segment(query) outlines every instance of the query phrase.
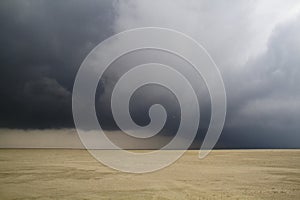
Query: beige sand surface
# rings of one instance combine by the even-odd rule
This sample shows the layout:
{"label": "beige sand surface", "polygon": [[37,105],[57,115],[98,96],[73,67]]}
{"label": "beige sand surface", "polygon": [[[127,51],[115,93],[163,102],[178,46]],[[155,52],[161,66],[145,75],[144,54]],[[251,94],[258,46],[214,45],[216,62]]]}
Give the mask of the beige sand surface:
{"label": "beige sand surface", "polygon": [[189,151],[173,165],[157,172],[145,174],[129,174],[116,171],[102,165],[91,157],[86,150],[34,149],[1,149],[0,154],[0,200],[14,199],[97,199],[196,199],[300,199],[300,150],[216,150],[203,160],[197,158],[197,151]]}

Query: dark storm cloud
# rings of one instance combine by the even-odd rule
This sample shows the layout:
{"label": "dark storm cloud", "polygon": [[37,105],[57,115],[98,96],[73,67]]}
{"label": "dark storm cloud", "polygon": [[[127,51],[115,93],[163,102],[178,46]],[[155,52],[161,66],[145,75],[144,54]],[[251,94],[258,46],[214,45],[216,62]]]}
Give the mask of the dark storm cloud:
{"label": "dark storm cloud", "polygon": [[112,34],[112,25],[114,17],[113,5],[113,1],[93,1],[95,0],[81,1],[68,0],[66,1],[35,1],[31,0],[17,1],[1,1],[0,6],[0,22],[1,26],[0,39],[0,61],[1,65],[0,70],[1,77],[0,82],[0,93],[1,98],[0,103],[1,108],[0,117],[0,126],[5,127],[26,128],[68,126],[72,126],[71,103],[70,95],[77,70],[84,58],[94,46]]}
{"label": "dark storm cloud", "polygon": [[[219,67],[224,79],[228,100],[228,110],[225,126],[217,147],[224,148],[253,148],[300,147],[299,139],[300,97],[299,89],[300,63],[300,18],[294,16],[298,11],[299,6],[293,1],[282,2],[272,1],[272,6],[267,2],[218,2],[192,0],[188,3],[180,0],[152,1],[99,1],[89,0],[39,1],[29,0],[18,1],[0,1],[0,23],[1,27],[0,38],[0,126],[11,128],[56,128],[73,127],[71,104],[72,88],[76,73],[81,63],[88,53],[100,42],[114,33],[130,28],[146,26],[159,26],[179,30],[191,36],[204,45]],[[199,77],[195,77],[193,72],[181,61],[153,52],[139,52],[135,56],[117,59],[105,74],[99,83],[96,101],[96,109],[103,117],[99,120],[106,129],[115,130],[116,126],[110,109],[109,98],[114,85],[120,76],[126,72],[131,66],[151,61],[155,58],[157,62],[169,64],[188,77],[195,90],[200,101],[201,114],[200,131],[192,147],[198,147],[209,122],[210,104],[206,88],[202,88],[203,83],[197,86]],[[153,103],[162,103],[169,113],[164,136],[172,136],[178,127],[180,111],[175,97],[163,88],[145,86],[137,91],[132,98],[130,109],[133,118],[137,124],[145,125],[149,122],[148,109]]]}

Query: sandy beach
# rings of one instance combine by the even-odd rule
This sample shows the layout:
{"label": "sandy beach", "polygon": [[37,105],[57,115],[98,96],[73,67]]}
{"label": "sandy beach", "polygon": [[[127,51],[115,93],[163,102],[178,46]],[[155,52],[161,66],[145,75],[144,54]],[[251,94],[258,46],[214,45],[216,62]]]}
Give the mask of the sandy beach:
{"label": "sandy beach", "polygon": [[85,150],[41,149],[0,149],[0,199],[87,199],[273,199],[300,199],[300,150],[214,150],[209,156],[202,160],[197,159],[198,151],[188,151],[176,162],[172,165],[156,172],[144,174],[129,174],[113,170],[103,165],[97,161]]}

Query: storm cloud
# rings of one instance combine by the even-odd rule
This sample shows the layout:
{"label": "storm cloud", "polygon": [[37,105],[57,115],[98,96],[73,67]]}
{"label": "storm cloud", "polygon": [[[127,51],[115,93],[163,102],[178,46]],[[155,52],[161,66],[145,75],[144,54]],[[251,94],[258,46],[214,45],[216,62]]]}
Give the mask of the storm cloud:
{"label": "storm cloud", "polygon": [[[50,128],[73,128],[71,101],[73,83],[79,66],[90,51],[99,43],[115,33],[132,28],[150,26],[170,28],[184,33],[194,38],[206,48],[220,69],[226,87],[228,108],[225,126],[217,147],[224,148],[300,148],[299,124],[300,114],[300,92],[299,88],[300,64],[300,4],[296,1],[200,1],[194,0],[187,2],[182,0],[152,1],[98,1],[94,0],[82,1],[34,1],[30,0],[18,1],[0,1],[0,22],[1,26],[0,39],[0,108],[0,127],[5,128],[25,129]],[[202,119],[198,136],[193,146],[198,146],[209,123],[210,103],[205,85],[197,85],[197,77],[192,77],[190,67],[175,58],[170,59],[170,55],[164,55],[149,51],[137,53],[115,61],[100,81],[97,93],[96,108],[105,117],[99,120],[108,131],[117,129],[110,111],[109,98],[114,85],[120,76],[133,65],[149,61],[154,58],[159,62],[166,62],[190,77],[200,102]],[[164,135],[172,135],[178,127],[180,113],[178,107],[178,103],[172,94],[163,88],[145,87],[137,91],[130,106],[133,118],[139,125],[145,125],[149,122],[148,109],[153,103],[162,103],[169,113]]]}
{"label": "storm cloud", "polygon": [[92,48],[104,39],[113,34],[112,26],[114,17],[114,13],[113,6],[111,1],[61,1],[57,2],[47,1],[36,1],[27,0],[23,1],[1,1],[0,10],[0,22],[1,26],[0,41],[0,60],[1,64],[0,71],[1,76],[0,83],[1,87],[0,91],[1,101],[0,124],[2,127],[21,128],[51,128],[69,126],[73,126],[71,108],[71,100],[70,96],[72,89],[76,73],[82,61]]}

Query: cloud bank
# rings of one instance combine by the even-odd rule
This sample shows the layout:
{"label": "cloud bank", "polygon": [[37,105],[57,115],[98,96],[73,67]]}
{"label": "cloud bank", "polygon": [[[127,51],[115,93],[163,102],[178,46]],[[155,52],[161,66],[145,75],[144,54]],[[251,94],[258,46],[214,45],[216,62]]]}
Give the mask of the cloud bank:
{"label": "cloud bank", "polygon": [[[300,59],[299,55],[300,49],[300,5],[298,1],[202,1],[194,0],[187,2],[182,0],[150,1],[137,0],[115,1],[60,1],[62,2],[26,0],[22,1],[4,1],[0,3],[0,21],[2,25],[0,36],[0,107],[0,126],[6,128],[73,128],[71,101],[72,88],[76,73],[81,63],[90,50],[106,38],[115,33],[132,28],[148,26],[166,27],[180,31],[194,38],[206,48],[220,69],[225,83],[228,101],[228,112],[224,130],[217,146],[227,148],[299,148],[300,91],[299,93]],[[142,52],[136,55],[130,55],[126,58],[121,58],[115,62],[100,81],[96,103],[97,110],[106,117],[99,120],[108,130],[116,129],[109,107],[109,95],[116,81],[131,64],[148,61],[150,55],[159,61],[168,61],[170,57],[152,52]],[[176,129],[179,119],[178,105],[170,93],[161,88],[143,88],[143,92],[138,90],[131,106],[132,118],[141,125],[148,123],[147,109],[151,104],[160,101],[166,106],[169,114],[166,129],[172,134]],[[204,117],[200,129],[205,132],[209,119],[209,102],[205,88],[196,84],[198,98],[202,99],[201,107]],[[189,75],[190,69],[184,64],[172,57],[169,64]],[[203,135],[200,133],[194,145],[197,146]]]}

